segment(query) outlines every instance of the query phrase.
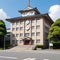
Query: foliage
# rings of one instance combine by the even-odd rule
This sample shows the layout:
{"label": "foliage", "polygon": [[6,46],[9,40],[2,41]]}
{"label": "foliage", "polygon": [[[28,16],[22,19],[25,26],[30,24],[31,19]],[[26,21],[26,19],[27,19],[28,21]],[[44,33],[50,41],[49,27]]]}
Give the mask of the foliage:
{"label": "foliage", "polygon": [[37,44],[36,47],[38,48],[42,48],[43,46],[43,44]]}
{"label": "foliage", "polygon": [[56,20],[52,25],[49,31],[49,33],[48,38],[52,40],[53,42],[51,43],[58,42],[60,41],[60,18]]}
{"label": "foliage", "polygon": [[0,21],[0,35],[3,36],[7,33],[5,24],[1,19]]}
{"label": "foliage", "polygon": [[57,43],[56,41],[54,44],[53,42],[53,49],[60,49],[60,42]]}
{"label": "foliage", "polygon": [[0,47],[4,46],[4,35],[6,35],[6,33],[7,33],[5,24],[3,20],[0,20]]}

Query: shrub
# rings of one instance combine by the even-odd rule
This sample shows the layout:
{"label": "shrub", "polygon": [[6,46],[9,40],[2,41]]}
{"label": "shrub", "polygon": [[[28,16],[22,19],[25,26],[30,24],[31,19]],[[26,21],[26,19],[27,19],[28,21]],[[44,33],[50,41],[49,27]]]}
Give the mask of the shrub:
{"label": "shrub", "polygon": [[53,43],[53,49],[60,49],[60,43]]}
{"label": "shrub", "polygon": [[54,41],[56,40],[50,42],[54,43],[53,44],[53,49],[60,49],[60,41]]}
{"label": "shrub", "polygon": [[39,48],[43,48],[43,44],[37,44],[36,47]]}

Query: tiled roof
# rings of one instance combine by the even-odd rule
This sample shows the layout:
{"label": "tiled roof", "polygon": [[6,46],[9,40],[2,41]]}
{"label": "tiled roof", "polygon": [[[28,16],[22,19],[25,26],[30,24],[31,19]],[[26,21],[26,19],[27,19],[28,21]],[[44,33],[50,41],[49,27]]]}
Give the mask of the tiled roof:
{"label": "tiled roof", "polygon": [[7,19],[6,20],[10,22],[20,20],[24,20],[31,19],[31,20],[35,18],[41,18],[39,17],[47,18],[52,24],[53,22],[53,20],[49,17],[48,13],[44,14],[41,14],[29,16],[27,16],[21,17],[23,16],[19,17],[18,17]]}
{"label": "tiled roof", "polygon": [[37,8],[28,8],[30,9],[20,10],[19,11],[20,13],[32,11],[36,11],[39,15],[40,13]]}

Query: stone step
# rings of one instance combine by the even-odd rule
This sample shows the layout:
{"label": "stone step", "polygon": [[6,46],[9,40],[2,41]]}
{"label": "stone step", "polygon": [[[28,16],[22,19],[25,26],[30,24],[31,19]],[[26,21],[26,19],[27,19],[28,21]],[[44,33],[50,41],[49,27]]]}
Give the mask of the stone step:
{"label": "stone step", "polygon": [[32,50],[34,45],[21,45],[14,47],[9,50],[14,51],[25,50]]}

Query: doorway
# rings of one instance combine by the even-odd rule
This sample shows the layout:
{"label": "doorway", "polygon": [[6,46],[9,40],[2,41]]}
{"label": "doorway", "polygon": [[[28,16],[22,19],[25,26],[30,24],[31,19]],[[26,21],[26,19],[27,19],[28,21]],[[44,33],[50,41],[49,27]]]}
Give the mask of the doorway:
{"label": "doorway", "polygon": [[31,45],[31,41],[29,40],[25,40],[24,43],[24,45]]}

